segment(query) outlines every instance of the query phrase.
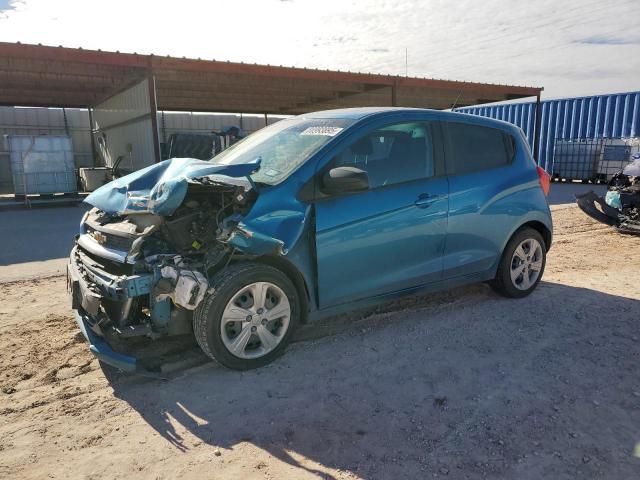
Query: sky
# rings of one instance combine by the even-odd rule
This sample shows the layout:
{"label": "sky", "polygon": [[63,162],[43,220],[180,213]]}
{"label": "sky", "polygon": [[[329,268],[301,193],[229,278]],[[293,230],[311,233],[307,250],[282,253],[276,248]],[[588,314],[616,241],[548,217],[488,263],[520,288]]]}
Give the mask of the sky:
{"label": "sky", "polygon": [[392,1],[370,0],[236,0],[232,1],[60,0],[0,0],[0,41],[17,42],[129,52],[254,63],[365,72],[544,87],[543,99],[640,90],[640,0],[414,0]]}

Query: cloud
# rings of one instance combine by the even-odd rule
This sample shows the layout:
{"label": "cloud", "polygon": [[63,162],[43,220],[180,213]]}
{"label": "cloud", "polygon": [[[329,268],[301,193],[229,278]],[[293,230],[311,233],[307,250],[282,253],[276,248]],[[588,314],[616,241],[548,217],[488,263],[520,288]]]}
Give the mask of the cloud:
{"label": "cloud", "polygon": [[4,18],[8,18],[8,14],[9,10],[14,9],[17,2],[10,0],[0,0],[0,19]]}
{"label": "cloud", "polygon": [[582,38],[577,40],[577,43],[585,44],[590,45],[640,45],[640,37],[628,37],[624,38],[620,37],[609,37],[599,36],[595,35],[597,36],[593,36]]}
{"label": "cloud", "polygon": [[[188,0],[177,2],[111,0],[99,3],[77,0],[26,0],[0,20],[0,41],[33,43],[201,58],[405,75],[405,47],[408,51],[408,73],[412,76],[526,85],[545,86],[545,96],[579,95],[638,89],[637,78],[640,71],[640,44],[630,32],[636,32],[640,9],[639,0],[570,0],[560,3],[555,0],[414,0],[392,1],[360,0],[356,2],[337,0],[284,2],[277,0],[236,0],[222,8],[215,2]],[[599,73],[611,65],[617,66],[604,77]]]}

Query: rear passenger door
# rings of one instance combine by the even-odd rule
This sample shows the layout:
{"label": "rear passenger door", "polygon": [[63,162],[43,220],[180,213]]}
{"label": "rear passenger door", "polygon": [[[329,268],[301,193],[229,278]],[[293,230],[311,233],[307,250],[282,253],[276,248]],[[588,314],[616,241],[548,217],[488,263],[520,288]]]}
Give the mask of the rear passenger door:
{"label": "rear passenger door", "polygon": [[503,231],[502,227],[510,213],[494,206],[495,202],[508,192],[515,180],[513,169],[509,167],[513,161],[515,153],[515,142],[511,136],[501,130],[487,126],[460,122],[442,122],[443,129],[446,164],[449,175],[449,215],[446,244],[443,261],[443,278],[450,278],[481,273],[491,269],[501,254],[503,238],[499,232]]}

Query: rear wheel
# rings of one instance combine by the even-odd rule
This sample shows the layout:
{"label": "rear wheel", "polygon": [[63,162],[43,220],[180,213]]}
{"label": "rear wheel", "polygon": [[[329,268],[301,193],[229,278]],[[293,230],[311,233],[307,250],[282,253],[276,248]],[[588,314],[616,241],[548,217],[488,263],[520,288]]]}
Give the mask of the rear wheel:
{"label": "rear wheel", "polygon": [[542,277],[546,262],[546,250],[544,241],[539,232],[531,228],[526,227],[515,233],[508,243],[503,253],[495,278],[490,284],[496,292],[504,296],[514,298],[521,298],[527,296],[536,288]]}
{"label": "rear wheel", "polygon": [[228,368],[243,370],[259,367],[271,362],[283,352],[289,342],[300,316],[300,304],[295,287],[286,275],[273,267],[255,263],[243,263],[234,265],[218,273],[211,281],[212,293],[208,293],[194,313],[194,332],[198,343],[206,354]]}

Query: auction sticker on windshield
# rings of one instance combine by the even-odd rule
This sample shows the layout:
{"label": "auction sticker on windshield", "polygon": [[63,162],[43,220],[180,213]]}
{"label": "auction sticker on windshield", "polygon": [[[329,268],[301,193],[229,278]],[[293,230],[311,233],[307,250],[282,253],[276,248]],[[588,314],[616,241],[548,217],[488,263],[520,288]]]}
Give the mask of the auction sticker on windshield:
{"label": "auction sticker on windshield", "polygon": [[300,133],[300,135],[328,136],[332,137],[338,134],[338,133],[344,129],[340,127],[322,126],[316,126],[312,127],[309,127]]}

